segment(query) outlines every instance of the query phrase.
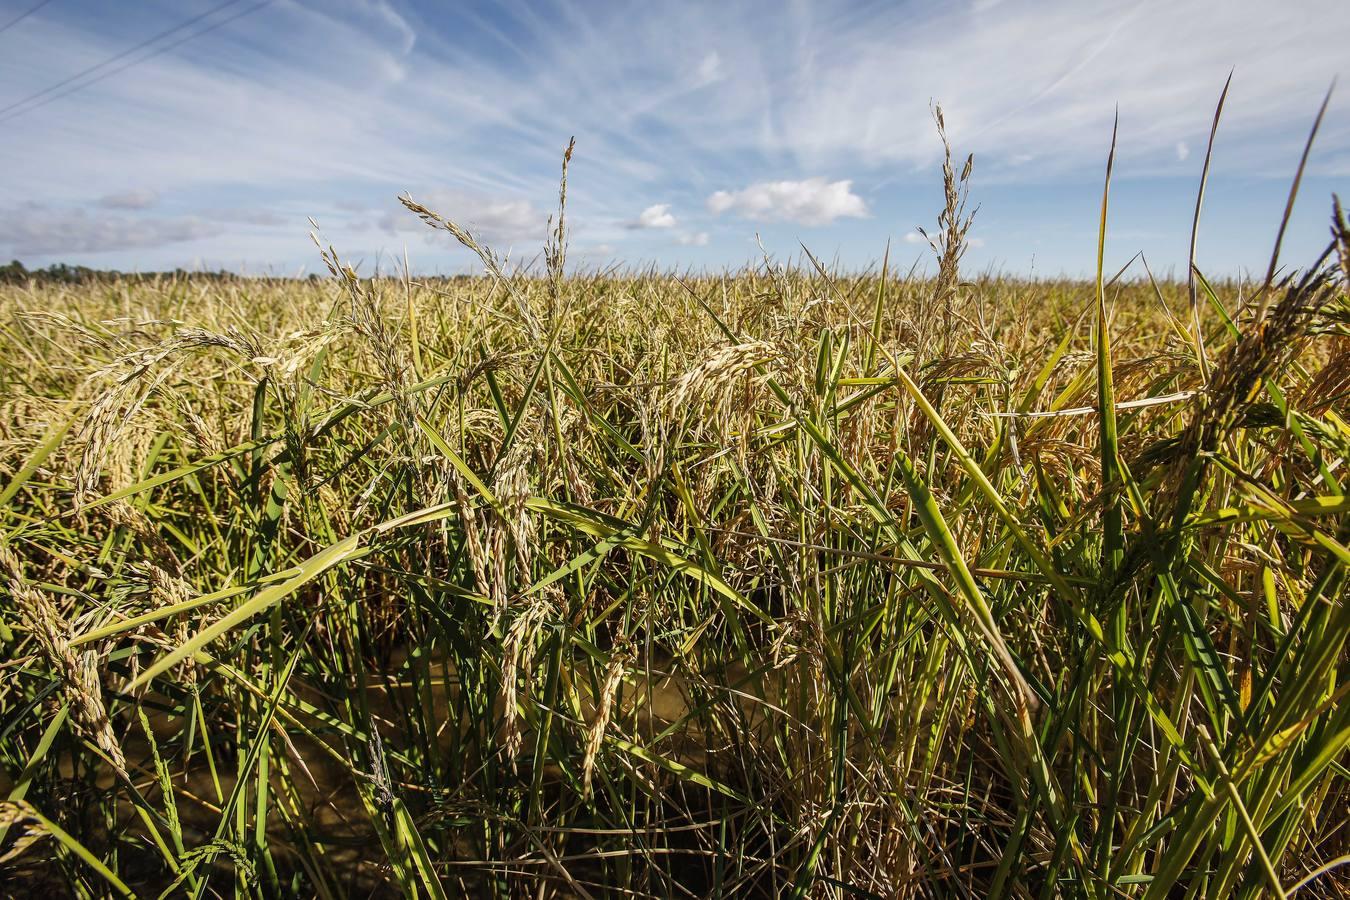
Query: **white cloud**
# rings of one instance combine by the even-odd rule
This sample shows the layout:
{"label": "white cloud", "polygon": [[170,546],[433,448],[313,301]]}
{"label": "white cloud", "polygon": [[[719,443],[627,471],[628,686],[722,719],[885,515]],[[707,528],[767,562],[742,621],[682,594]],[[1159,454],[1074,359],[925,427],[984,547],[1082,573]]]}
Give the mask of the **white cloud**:
{"label": "white cloud", "polygon": [[[487,99],[465,91],[458,100],[423,82],[403,83],[405,63],[416,42],[416,34],[386,2],[339,0],[324,4],[296,2],[266,6],[193,44],[194,53],[155,56],[89,88],[25,114],[6,127],[23,139],[0,147],[0,195],[16,196],[17,162],[25,159],[24,195],[76,203],[78,189],[107,184],[108,173],[149,179],[177,199],[190,191],[227,185],[299,191],[325,181],[325,203],[337,192],[332,185],[360,180],[389,184],[389,194],[452,170],[455,183],[499,190],[507,178],[519,185],[524,174],[488,151],[469,161],[460,152],[448,167],[443,147],[467,131],[498,121]],[[38,90],[60,73],[117,51],[116,39],[35,16],[34,38],[0,57],[0,79],[20,93]],[[457,75],[454,66],[428,60],[429,82]],[[425,116],[419,109],[438,108],[444,116]],[[296,57],[280,52],[290,42]],[[556,162],[549,178],[556,191]],[[96,138],[98,153],[86,149]]]}
{"label": "white cloud", "polygon": [[[517,198],[497,198],[444,190],[433,190],[413,195],[415,200],[438,214],[468,229],[474,236],[490,245],[506,245],[520,242],[541,241],[546,237],[548,217],[526,200]],[[378,226],[391,235],[401,232],[422,232],[431,240],[438,240],[458,246],[454,238],[446,232],[432,229],[416,216],[400,207],[381,216]]]}
{"label": "white cloud", "polygon": [[289,219],[272,210],[263,208],[223,208],[206,210],[202,216],[213,221],[269,227],[281,226],[290,223],[299,226],[306,220],[298,216]]}
{"label": "white cloud", "polygon": [[694,83],[699,86],[705,86],[723,78],[722,62],[720,55],[715,51],[711,51],[703,57],[694,73]]}
{"label": "white cloud", "polygon": [[1178,141],[1175,146],[1175,151],[1178,161],[1185,161],[1190,156],[1190,149],[1189,144],[1185,141]]}
{"label": "white cloud", "polygon": [[691,246],[702,247],[708,245],[710,236],[707,232],[697,232],[693,233],[685,232],[677,235],[676,238],[677,243],[683,246]]}
{"label": "white cloud", "polygon": [[169,244],[194,241],[221,235],[222,226],[194,217],[176,217],[168,218],[125,215],[55,207],[29,202],[0,211],[0,247],[5,248],[1,256],[50,256],[157,248]]}
{"label": "white cloud", "polygon": [[627,227],[634,229],[666,229],[675,227],[677,223],[676,217],[670,213],[670,204],[656,204],[646,208],[641,212],[636,221],[629,223]]}
{"label": "white cloud", "polygon": [[153,206],[158,202],[159,196],[153,189],[138,189],[104,195],[99,199],[98,205],[107,209],[145,209]]}
{"label": "white cloud", "polygon": [[[568,4],[545,15],[528,4],[506,4],[489,16],[464,3],[438,17],[422,17],[389,0],[290,0],[261,8],[187,46],[191,52],[160,55],[10,121],[0,149],[0,194],[7,206],[35,200],[64,210],[137,185],[153,185],[175,209],[276,208],[300,223],[295,232],[231,226],[206,252],[210,256],[313,262],[302,216],[340,221],[333,207],[350,196],[385,213],[400,190],[436,187],[477,201],[452,213],[502,235],[542,237],[544,214],[556,198],[559,150],[577,134],[568,213],[590,242],[622,240],[631,197],[705,197],[721,186],[752,186],[722,193],[728,213],[797,220],[780,203],[746,196],[766,171],[787,179],[846,172],[869,186],[867,201],[881,212],[890,196],[872,190],[883,177],[928,181],[940,153],[929,114],[930,99],[940,99],[958,152],[976,152],[977,192],[995,180],[1041,183],[1099,180],[1117,103],[1121,114],[1117,173],[1123,178],[1181,171],[1179,142],[1198,152],[1225,76],[1237,65],[1221,125],[1219,175],[1290,175],[1325,85],[1343,63],[1350,8],[1343,0],[1301,0],[1298,15],[1272,16],[1262,0],[1141,0],[1124,8],[1103,0],[1014,0],[868,6],[829,0],[783,7],[768,0],[621,11],[604,4]],[[0,58],[0,80],[15,97],[26,96],[126,46],[124,33],[93,29],[53,3],[24,22],[24,41],[8,41]],[[1332,98],[1308,174],[1350,173],[1350,90]],[[355,234],[344,249],[379,250],[377,226]],[[137,9],[125,28],[152,32],[153,11]],[[126,257],[172,265],[171,251]]]}
{"label": "white cloud", "polygon": [[[1006,0],[1000,3],[896,4],[859,10],[826,0],[771,16],[759,4],[724,4],[685,18],[676,13],[660,27],[600,22],[590,53],[604,45],[628,47],[626,54],[592,66],[617,76],[624,85],[608,98],[615,124],[633,124],[632,111],[650,112],[639,96],[643,80],[623,77],[628,70],[645,71],[698,44],[738,48],[721,54],[715,103],[702,93],[665,101],[657,111],[660,133],[695,151],[748,154],[754,162],[791,160],[801,170],[860,165],[876,169],[932,165],[940,152],[928,111],[933,98],[942,101],[950,134],[961,151],[975,151],[985,179],[1050,180],[1067,171],[1096,171],[1104,161],[1115,107],[1120,104],[1120,171],[1174,166],[1169,159],[1177,142],[1207,126],[1226,75],[1237,66],[1224,114],[1225,171],[1285,176],[1327,83],[1344,65],[1344,34],[1350,27],[1350,6],[1339,0],[1304,0],[1299,15],[1272,17],[1261,0],[1141,0],[1123,6],[1100,0]],[[1350,142],[1350,91],[1335,96],[1320,139],[1321,159]],[[979,59],[979,65],[952,66],[952,58]],[[673,147],[665,158],[689,158]]]}
{"label": "white cloud", "polygon": [[786,221],[809,226],[826,225],[841,217],[867,217],[868,210],[864,200],[852,192],[850,180],[828,182],[823,178],[817,177],[799,181],[760,182],[737,191],[717,191],[708,198],[707,207],[714,215],[732,211],[745,218],[767,221]]}

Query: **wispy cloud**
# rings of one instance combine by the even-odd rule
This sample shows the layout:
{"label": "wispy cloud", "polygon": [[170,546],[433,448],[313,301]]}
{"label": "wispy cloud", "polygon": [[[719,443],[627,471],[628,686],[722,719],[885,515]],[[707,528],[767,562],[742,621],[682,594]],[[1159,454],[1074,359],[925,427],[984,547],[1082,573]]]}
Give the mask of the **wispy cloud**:
{"label": "wispy cloud", "polygon": [[[1350,8],[1338,0],[1303,0],[1298,14],[1272,16],[1259,0],[1142,0],[1124,8],[1099,0],[1051,0],[879,5],[840,0],[635,8],[602,2],[461,6],[427,15],[411,0],[288,0],[269,5],[190,44],[10,121],[0,149],[0,196],[70,210],[104,199],[129,219],[197,221],[227,228],[231,250],[271,261],[274,253],[305,252],[303,216],[335,224],[330,237],[362,244],[422,228],[393,204],[402,189],[429,200],[437,191],[499,241],[536,240],[556,196],[559,155],[570,134],[579,138],[569,189],[569,218],[588,241],[631,247],[650,238],[633,225],[632,197],[671,198],[650,220],[692,236],[707,232],[709,215],[739,216],[757,223],[844,229],[870,213],[868,229],[921,220],[911,207],[915,186],[931,184],[940,151],[930,120],[930,101],[942,100],[950,133],[961,152],[976,152],[977,193],[993,184],[1051,185],[1097,180],[1117,103],[1121,112],[1120,178],[1196,176],[1192,148],[1203,145],[1222,79],[1237,66],[1220,133],[1215,177],[1287,175],[1327,81],[1342,68]],[[88,0],[45,6],[7,34],[0,60],[1,107],[122,50],[185,15],[162,5],[136,5],[114,16]],[[1350,91],[1333,98],[1308,175],[1350,174]],[[295,243],[275,239],[290,221],[298,223]],[[678,235],[653,252],[679,254]],[[378,211],[353,216],[343,205]],[[141,192],[159,202],[136,207]]]}
{"label": "wispy cloud", "polygon": [[222,234],[222,226],[194,217],[147,217],[55,207],[31,202],[0,210],[0,245],[14,254],[44,256],[55,254],[96,253],[154,248],[168,244],[189,242]]}
{"label": "wispy cloud", "polygon": [[107,209],[113,209],[138,210],[153,207],[159,200],[158,192],[150,189],[139,189],[103,195],[98,201],[98,205]]}
{"label": "wispy cloud", "polygon": [[[958,3],[927,6],[899,5],[852,15],[823,10],[767,21],[754,44],[801,48],[771,59],[760,53],[727,57],[722,110],[707,127],[723,142],[736,141],[749,148],[790,153],[800,166],[834,166],[853,161],[869,166],[929,164],[940,149],[927,123],[930,100],[941,99],[952,138],[982,159],[985,173],[1024,180],[1054,176],[1099,165],[1117,103],[1122,125],[1121,159],[1139,168],[1168,165],[1177,141],[1202,136],[1228,70],[1237,67],[1223,125],[1231,148],[1241,139],[1242,155],[1229,155],[1228,166],[1263,175],[1284,162],[1284,149],[1299,142],[1322,90],[1344,64],[1343,32],[1350,27],[1350,9],[1328,0],[1311,0],[1294,15],[1271,15],[1265,3],[1143,0],[1126,6],[1096,2],[1009,2],[981,9]],[[1350,133],[1343,114],[1332,144],[1346,141]],[[1344,113],[1350,106],[1343,96],[1334,102]]]}
{"label": "wispy cloud", "polygon": [[259,208],[227,208],[223,209],[211,209],[201,213],[205,218],[218,222],[269,227],[276,227],[291,224],[299,224],[304,218],[297,216],[286,217],[271,209]]}
{"label": "wispy cloud", "polygon": [[708,245],[710,240],[710,236],[708,232],[684,232],[677,235],[676,238],[677,243],[683,246],[704,247]]}
{"label": "wispy cloud", "polygon": [[[515,198],[495,198],[455,192],[434,190],[415,196],[419,203],[466,228],[479,239],[490,244],[512,244],[516,242],[543,240],[547,230],[548,215],[537,209],[527,200]],[[454,242],[454,238],[445,232],[431,229],[424,222],[400,208],[379,217],[378,226],[391,236],[403,232],[423,233],[429,241]]]}
{"label": "wispy cloud", "polygon": [[736,191],[717,191],[708,197],[707,209],[715,214],[733,211],[746,218],[764,221],[784,221],[811,226],[827,225],[842,217],[862,218],[868,215],[866,202],[851,190],[851,180],[829,182],[819,177],[798,181],[760,182]]}

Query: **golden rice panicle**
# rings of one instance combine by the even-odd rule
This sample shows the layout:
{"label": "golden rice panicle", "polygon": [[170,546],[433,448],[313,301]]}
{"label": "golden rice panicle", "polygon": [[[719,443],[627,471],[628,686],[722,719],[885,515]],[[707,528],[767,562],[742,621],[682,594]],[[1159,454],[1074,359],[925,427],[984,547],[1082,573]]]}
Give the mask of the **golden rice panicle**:
{"label": "golden rice panicle", "polygon": [[126,758],[113,730],[104,700],[99,670],[100,663],[99,654],[93,649],[77,652],[71,647],[71,627],[45,592],[34,588],[13,572],[12,559],[7,559],[10,575],[8,585],[22,622],[36,643],[41,655],[60,679],[74,719],[80,728],[100,749],[117,772],[125,778],[127,774]]}
{"label": "golden rice panicle", "polygon": [[756,366],[773,360],[776,352],[771,344],[761,341],[749,341],[724,347],[713,353],[678,379],[665,401],[665,413],[671,421],[681,420],[696,404],[708,402],[716,406],[725,402],[730,389],[740,383],[740,378]]}
{"label": "golden rice panicle", "polygon": [[586,730],[586,740],[583,761],[583,795],[589,797],[595,764],[614,710],[614,703],[625,674],[626,667],[631,660],[631,650],[625,641],[623,646],[612,651],[604,676],[591,720]]}

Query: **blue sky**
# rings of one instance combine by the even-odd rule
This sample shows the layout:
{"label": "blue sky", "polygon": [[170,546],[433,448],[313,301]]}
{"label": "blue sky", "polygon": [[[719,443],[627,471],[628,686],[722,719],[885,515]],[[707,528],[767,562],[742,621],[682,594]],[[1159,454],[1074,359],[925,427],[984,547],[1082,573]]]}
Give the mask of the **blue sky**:
{"label": "blue sky", "polygon": [[[1213,274],[1264,271],[1292,174],[1323,92],[1350,58],[1350,4],[1339,0],[1099,3],[1006,0],[806,3],[432,3],[427,0],[146,0],[113,4],[86,0],[0,0],[0,27],[41,5],[0,34],[0,258],[146,270],[185,266],[293,274],[320,268],[308,217],[346,259],[388,267],[406,251],[416,271],[467,271],[470,257],[401,209],[394,198],[404,190],[523,262],[536,255],[556,197],[559,157],[571,134],[578,140],[568,193],[573,261],[586,266],[618,261],[714,269],[758,259],[757,235],[775,256],[791,257],[801,241],[820,256],[857,268],[879,259],[889,239],[894,263],[905,267],[928,256],[914,229],[932,226],[941,203],[940,152],[929,109],[939,100],[958,154],[975,153],[972,201],[981,204],[966,265],[1015,273],[1084,274],[1093,266],[1097,207],[1114,111],[1121,117],[1107,266],[1144,251],[1155,272],[1185,273],[1191,214],[1214,105],[1230,69],[1235,75],[1218,138],[1199,244],[1199,265]],[[1305,264],[1325,242],[1331,191],[1350,194],[1350,84],[1343,84],[1328,111],[1286,245],[1285,260]],[[46,89],[195,18],[193,23],[45,95]]]}

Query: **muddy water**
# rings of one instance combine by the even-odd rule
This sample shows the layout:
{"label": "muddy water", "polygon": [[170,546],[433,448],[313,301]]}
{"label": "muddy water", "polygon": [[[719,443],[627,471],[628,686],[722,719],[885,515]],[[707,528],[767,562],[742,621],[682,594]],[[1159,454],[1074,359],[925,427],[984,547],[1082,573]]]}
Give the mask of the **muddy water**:
{"label": "muddy water", "polygon": [[[324,856],[345,881],[344,891],[376,896],[388,889],[388,874],[378,863],[387,857],[379,843],[370,815],[357,784],[374,785],[372,773],[356,772],[344,761],[350,754],[341,737],[303,704],[325,711],[338,701],[332,690],[296,677],[274,729],[269,768],[272,807],[267,834],[279,867],[298,870],[303,864],[291,849],[298,837],[274,808],[280,804],[311,841],[324,845]],[[664,758],[718,778],[724,763],[709,756],[708,747],[726,743],[727,735],[706,733],[707,725],[757,732],[768,727],[771,709],[762,698],[784,696],[784,672],[772,671],[752,678],[739,665],[716,680],[674,675],[657,668],[627,672],[611,717],[616,732],[644,747],[668,730],[658,745]],[[370,676],[361,687],[386,754],[403,751],[399,709],[431,705],[427,720],[443,722],[437,742],[444,753],[460,742],[450,721],[458,708],[459,678],[452,664],[440,659],[430,665],[429,687],[418,692],[409,681],[392,676]],[[223,802],[234,791],[236,752],[220,745],[233,737],[227,733],[211,735],[217,763],[214,772],[200,746],[187,763],[172,762],[172,785],[186,848],[209,843],[219,829]],[[157,809],[163,809],[151,748],[140,725],[123,716],[117,724],[135,788]],[[565,690],[575,690],[580,716],[557,714],[577,731],[575,766],[580,769],[581,729],[596,714],[591,685],[604,681],[604,674],[582,665],[572,668]],[[109,767],[99,771],[92,784],[76,785],[73,759],[68,753],[58,760],[58,772],[71,790],[128,792]],[[150,838],[143,817],[124,799],[118,807],[119,828],[132,840]],[[164,748],[184,730],[183,720],[162,713],[148,717],[155,740]],[[103,828],[80,838],[94,848],[106,845],[109,836]],[[420,785],[399,785],[399,790],[416,806]],[[534,738],[522,722],[526,765]],[[406,654],[398,654],[387,670],[405,671]],[[163,697],[148,696],[146,709],[170,706]],[[250,822],[256,800],[251,791],[245,800]],[[296,723],[325,737],[317,739],[301,733]],[[561,772],[545,772],[545,782],[556,782]],[[50,851],[34,848],[26,856],[43,857]],[[223,873],[231,866],[223,857],[215,865]],[[358,744],[369,735],[347,737]]]}

